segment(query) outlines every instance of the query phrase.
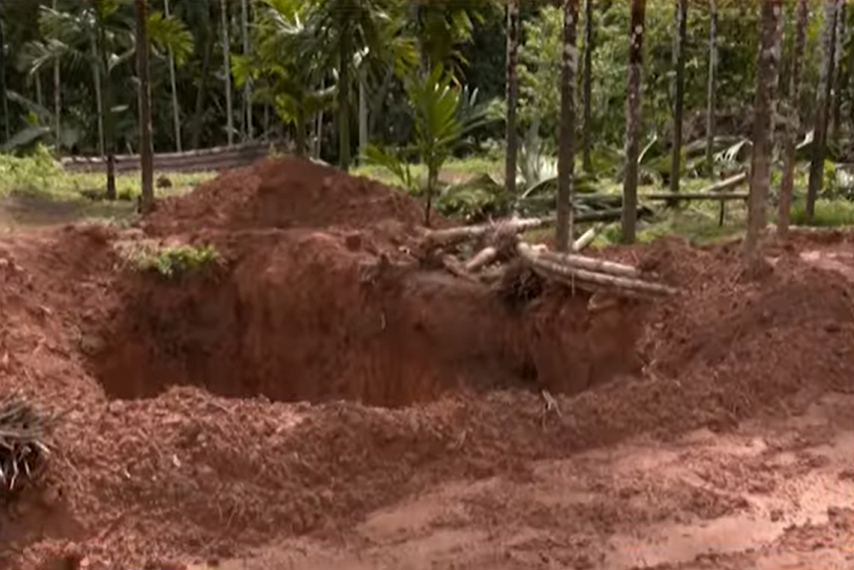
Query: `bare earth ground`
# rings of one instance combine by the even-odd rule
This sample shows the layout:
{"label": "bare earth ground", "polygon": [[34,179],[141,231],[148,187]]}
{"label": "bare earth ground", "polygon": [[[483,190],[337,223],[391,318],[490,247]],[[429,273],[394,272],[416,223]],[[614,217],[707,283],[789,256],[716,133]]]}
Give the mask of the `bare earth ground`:
{"label": "bare earth ground", "polygon": [[526,463],[524,475],[515,480],[504,477],[444,483],[388,508],[369,514],[365,521],[331,541],[296,539],[262,549],[252,557],[190,567],[250,570],[269,568],[365,570],[370,569],[448,569],[599,568],[617,570],[636,568],[829,569],[854,568],[854,453],[854,397],[832,394],[813,404],[804,415],[783,420],[748,422],[733,433],[717,434],[706,429],[690,432],[667,444],[646,438],[585,452],[563,460]]}
{"label": "bare earth ground", "polygon": [[[683,291],[677,298],[648,306],[625,302],[598,313],[587,312],[587,298],[548,288],[528,303],[508,305],[496,292],[419,266],[413,258],[421,212],[417,204],[383,186],[286,159],[228,173],[187,197],[168,200],[130,231],[90,224],[13,233],[0,239],[0,391],[18,389],[64,416],[55,438],[57,450],[40,482],[4,499],[0,511],[0,567],[28,570],[131,568],[257,570],[264,568],[329,569],[776,569],[854,568],[854,237],[846,232],[797,233],[788,244],[768,243],[769,273],[755,283],[743,280],[738,243],[698,248],[674,240],[601,252],[605,257],[633,261]],[[215,244],[225,263],[171,281],[132,270],[118,251],[143,240]],[[553,392],[558,409],[546,410],[538,388]]]}

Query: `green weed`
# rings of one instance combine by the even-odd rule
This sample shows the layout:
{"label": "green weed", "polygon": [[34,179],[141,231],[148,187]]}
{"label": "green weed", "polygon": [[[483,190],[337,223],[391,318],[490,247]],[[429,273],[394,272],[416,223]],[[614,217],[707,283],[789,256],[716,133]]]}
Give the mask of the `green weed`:
{"label": "green weed", "polygon": [[854,202],[843,200],[832,200],[818,199],[815,205],[814,215],[812,220],[807,220],[804,201],[797,202],[793,208],[791,218],[792,223],[796,225],[804,225],[818,227],[827,227],[850,226],[854,225]]}
{"label": "green weed", "polygon": [[162,247],[154,247],[141,242],[136,242],[133,246],[125,250],[124,255],[134,269],[141,272],[154,272],[165,278],[169,279],[220,262],[220,255],[214,246],[207,244],[199,246],[194,246],[186,244]]}

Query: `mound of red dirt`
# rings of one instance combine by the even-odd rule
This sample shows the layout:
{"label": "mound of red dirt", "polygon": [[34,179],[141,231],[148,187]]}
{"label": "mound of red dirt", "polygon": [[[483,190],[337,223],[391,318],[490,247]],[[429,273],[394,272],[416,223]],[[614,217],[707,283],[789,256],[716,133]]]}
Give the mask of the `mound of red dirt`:
{"label": "mound of red dirt", "polygon": [[386,222],[410,228],[423,223],[424,213],[420,203],[403,193],[367,178],[351,176],[329,166],[294,158],[280,158],[261,161],[249,167],[233,170],[200,187],[188,196],[171,198],[158,203],[158,211],[146,219],[145,226],[150,233],[168,235],[206,228],[248,229],[269,228],[373,228]]}
{"label": "mound of red dirt", "polygon": [[[351,194],[359,182],[314,164],[267,162],[225,176],[185,198],[168,201],[143,225],[148,235],[215,244],[225,262],[171,280],[122,268],[115,243],[140,236],[96,227],[41,233],[0,242],[0,389],[18,388],[65,414],[45,486],[25,492],[0,510],[0,565],[29,570],[58,554],[84,558],[87,568],[130,567],[240,555],[252,546],[299,533],[333,538],[366,514],[440,480],[503,474],[524,478],[528,460],[558,457],[646,432],[670,435],[701,426],[723,427],[764,410],[787,409],[827,389],[851,390],[854,377],[854,287],[838,273],[813,267],[793,252],[779,252],[773,270],[758,283],[743,280],[737,245],[700,249],[675,241],[602,252],[607,257],[630,258],[660,273],[684,293],[652,305],[625,303],[591,314],[584,299],[553,289],[522,308],[505,306],[491,290],[444,275],[400,266],[407,256],[389,237],[417,230],[421,208],[385,187],[367,185],[368,204]],[[558,407],[547,406],[531,385],[549,387]],[[331,176],[323,202],[310,197]],[[360,402],[400,407],[393,409],[363,406]]]}

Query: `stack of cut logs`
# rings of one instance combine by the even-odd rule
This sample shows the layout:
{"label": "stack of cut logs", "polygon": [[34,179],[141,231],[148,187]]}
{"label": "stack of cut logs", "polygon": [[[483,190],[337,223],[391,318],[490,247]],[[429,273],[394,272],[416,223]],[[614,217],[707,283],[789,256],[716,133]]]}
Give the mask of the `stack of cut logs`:
{"label": "stack of cut logs", "polygon": [[[542,245],[532,245],[521,240],[518,234],[554,222],[550,217],[506,220],[490,224],[427,231],[422,242],[421,258],[437,258],[448,271],[461,278],[487,283],[499,280],[511,261],[517,260],[546,281],[560,283],[576,289],[630,298],[651,298],[675,294],[676,289],[654,281],[637,267],[586,256],[577,253],[592,242],[602,225],[593,226],[573,243],[573,253],[554,252]],[[478,248],[468,255],[462,252],[471,244],[477,244]]]}

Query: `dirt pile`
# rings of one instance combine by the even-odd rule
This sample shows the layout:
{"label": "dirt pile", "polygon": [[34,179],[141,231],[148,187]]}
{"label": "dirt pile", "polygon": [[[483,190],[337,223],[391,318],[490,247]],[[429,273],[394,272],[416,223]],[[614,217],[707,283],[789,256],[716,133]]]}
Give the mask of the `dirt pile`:
{"label": "dirt pile", "polygon": [[331,167],[304,160],[283,158],[261,161],[251,166],[230,171],[195,190],[191,196],[168,199],[158,203],[158,210],[145,221],[146,231],[162,235],[169,235],[207,228],[226,228],[231,230],[269,228],[287,229],[296,228],[380,228],[385,224],[398,229],[410,229],[423,223],[423,210],[417,202],[401,192],[364,177],[349,176]]}
{"label": "dirt pile", "polygon": [[[773,270],[760,282],[744,282],[736,245],[699,249],[677,241],[603,251],[602,255],[650,265],[684,293],[653,305],[623,303],[591,314],[586,298],[551,289],[523,307],[509,307],[487,288],[440,273],[402,267],[409,255],[396,244],[418,234],[419,205],[376,185],[362,211],[351,179],[335,174],[323,202],[290,195],[301,179],[308,196],[328,178],[325,167],[300,165],[310,176],[293,174],[286,163],[269,162],[228,174],[193,195],[167,202],[142,225],[144,233],[190,243],[213,242],[226,262],[171,280],[122,268],[116,241],[140,239],[138,233],[83,226],[0,241],[0,389],[19,388],[67,414],[56,438],[60,445],[44,486],[5,504],[0,519],[0,567],[30,569],[59,554],[81,557],[91,569],[189,562],[240,555],[253,546],[304,533],[336,539],[366,514],[441,481],[502,475],[513,481],[531,478],[531,460],[564,458],[580,450],[648,432],[671,436],[698,426],[724,427],[765,410],[793,409],[828,389],[854,391],[854,320],[851,282],[800,259],[801,248],[835,248],[839,243],[798,242],[794,251],[778,251]],[[557,407],[547,407],[533,385],[551,388]],[[623,512],[616,497],[608,512],[618,518]],[[358,401],[391,406],[413,405],[391,409],[362,406]],[[295,400],[323,402],[317,405],[286,403]]]}

